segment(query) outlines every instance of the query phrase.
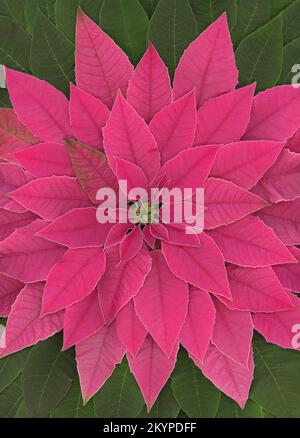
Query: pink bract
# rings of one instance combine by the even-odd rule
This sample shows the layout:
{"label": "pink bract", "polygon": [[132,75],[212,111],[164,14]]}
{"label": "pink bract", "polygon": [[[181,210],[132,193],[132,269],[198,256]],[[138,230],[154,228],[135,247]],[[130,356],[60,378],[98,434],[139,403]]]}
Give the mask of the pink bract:
{"label": "pink bract", "polygon": [[[300,249],[300,191],[299,168],[300,90],[289,86],[280,86],[254,95],[255,84],[235,90],[238,77],[226,16],[222,16],[197,38],[185,51],[175,73],[173,91],[167,69],[155,48],[151,44],[135,70],[122,50],[80,10],[77,17],[76,47],[76,86],[71,84],[71,102],[51,85],[34,77],[6,68],[6,78],[13,110],[1,109],[0,182],[0,316],[7,316],[6,347],[0,349],[1,358],[64,330],[64,348],[76,346],[76,357],[84,401],[90,399],[103,385],[125,355],[150,410],[175,366],[179,344],[183,345],[194,362],[215,385],[243,408],[247,400],[254,370],[251,342],[254,328],[269,341],[290,349],[291,327],[300,320],[300,302],[294,292],[300,292]],[[97,190],[102,187],[116,188],[119,179],[127,179],[132,186],[153,187],[163,174],[170,187],[205,187],[205,229],[198,237],[186,235],[183,226],[166,224],[133,227],[127,224],[101,224],[96,221]]]}

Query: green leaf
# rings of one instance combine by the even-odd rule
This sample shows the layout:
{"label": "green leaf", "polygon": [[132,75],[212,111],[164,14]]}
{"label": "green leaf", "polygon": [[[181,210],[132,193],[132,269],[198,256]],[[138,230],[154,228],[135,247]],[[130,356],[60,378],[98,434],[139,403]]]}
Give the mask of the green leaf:
{"label": "green leaf", "polygon": [[14,354],[8,356],[4,358],[0,359],[0,393],[5,389],[19,376],[22,371],[24,367],[27,356],[30,350],[26,349]]}
{"label": "green leaf", "polygon": [[148,36],[150,41],[154,44],[169,69],[171,76],[173,76],[174,71],[184,51],[193,39],[194,40],[198,34],[196,19],[190,6],[188,0],[160,0],[150,21]]}
{"label": "green leaf", "polygon": [[24,28],[26,27],[25,24],[25,19],[24,12],[25,8],[26,0],[0,0],[0,15],[3,15],[11,18],[15,23]]}
{"label": "green leaf", "polygon": [[30,50],[30,46],[31,42],[27,34],[14,22],[10,19],[6,17],[0,16],[0,64],[6,65],[8,67],[19,70],[24,71],[30,71],[29,62]]}
{"label": "green leaf", "polygon": [[0,418],[14,418],[19,407],[23,400],[23,395],[22,391],[21,378],[19,377],[6,388],[0,395]]}
{"label": "green leaf", "polygon": [[295,2],[295,0],[270,0],[271,6],[271,13],[272,17],[273,17],[277,15],[282,11],[288,7],[291,3]]}
{"label": "green leaf", "polygon": [[57,0],[55,6],[55,10],[56,22],[57,26],[70,40],[75,41],[75,28],[77,12],[79,5],[87,15],[97,23],[99,19],[99,12],[103,2],[103,0]]}
{"label": "green leaf", "polygon": [[34,27],[30,60],[33,74],[49,82],[62,91],[69,92],[69,82],[74,82],[74,45],[54,25],[42,12],[38,11]]}
{"label": "green leaf", "polygon": [[231,33],[233,42],[236,47],[248,34],[253,32],[267,23],[271,18],[271,14],[270,3],[265,0],[253,0],[249,2],[241,0],[239,0],[238,5],[237,22]]}
{"label": "green leaf", "polygon": [[54,22],[55,20],[55,13],[54,9],[55,1],[57,0],[26,0],[25,14],[26,26],[28,33],[32,34],[34,26],[36,15],[38,11],[39,10],[43,12],[50,20]]}
{"label": "green leaf", "polygon": [[292,72],[292,67],[297,64],[300,64],[300,37],[299,37],[287,45],[283,49],[283,64],[282,68],[281,75],[278,81],[278,84],[291,84],[292,78],[299,70]]}
{"label": "green leaf", "polygon": [[198,23],[198,28],[200,32],[207,28],[210,24],[216,20],[222,13],[226,12],[229,26],[231,30],[236,23],[237,15],[237,0],[189,0],[190,4],[195,16]]}
{"label": "green leaf", "polygon": [[172,377],[172,387],[174,396],[181,409],[191,418],[211,418],[216,416],[221,393],[217,388],[205,378],[201,372],[194,364],[185,352],[181,351],[178,357],[176,367]]}
{"label": "green leaf", "polygon": [[181,409],[177,417],[178,418],[190,418],[185,414],[186,413],[182,410]]}
{"label": "green leaf", "polygon": [[148,413],[145,405],[142,410],[138,416],[140,418],[177,418],[180,411],[180,408],[177,403],[173,395],[170,382],[169,380],[161,392],[157,400],[149,413]]}
{"label": "green leaf", "polygon": [[136,418],[143,406],[144,402],[142,396],[134,378],[130,371],[125,359],[116,369],[111,377],[106,382],[99,392],[93,397],[96,416],[100,418]]}
{"label": "green leaf", "polygon": [[300,417],[300,356],[298,351],[286,350],[271,344],[266,343],[263,338],[259,336],[255,336],[254,341],[255,365],[255,374],[250,397],[262,406],[264,410],[277,417],[283,418],[296,417]]}
{"label": "green leaf", "polygon": [[263,414],[262,409],[257,403],[249,399],[244,409],[245,410],[241,410],[237,404],[233,400],[222,394],[221,397],[217,415],[218,418],[263,418]]}
{"label": "green leaf", "polygon": [[16,412],[15,417],[16,418],[30,418],[28,414],[26,406],[24,401],[22,401],[19,406]]}
{"label": "green leaf", "polygon": [[50,413],[66,395],[71,386],[74,375],[74,360],[72,355],[69,350],[65,352],[61,352],[62,343],[59,336],[55,336],[34,346],[31,350],[27,359],[22,375],[22,382],[26,407],[30,416],[36,418],[42,418],[47,417]]}
{"label": "green leaf", "polygon": [[83,403],[79,381],[78,379],[75,379],[69,391],[66,396],[55,409],[51,414],[51,418],[94,418],[94,407],[92,401],[88,402],[84,407]]}
{"label": "green leaf", "polygon": [[282,41],[281,18],[282,17],[278,16],[263,27],[250,34],[241,42],[236,51],[236,60],[239,73],[239,85],[244,86],[257,81],[257,92],[275,85],[280,75],[282,66]]}
{"label": "green leaf", "polygon": [[116,43],[125,51],[133,63],[136,64],[144,53],[146,48],[147,33],[149,22],[148,16],[138,0],[103,0],[102,6],[100,10],[99,19],[99,23],[101,27],[107,34],[111,36]]}
{"label": "green leaf", "polygon": [[263,418],[275,418],[277,417],[273,415],[263,410],[262,409]]}
{"label": "green leaf", "polygon": [[300,28],[299,24],[300,20],[300,0],[296,0],[282,12],[283,24],[283,42],[284,46],[300,36]]}
{"label": "green leaf", "polygon": [[150,19],[153,14],[157,5],[159,0],[139,0],[142,5],[147,13]]}

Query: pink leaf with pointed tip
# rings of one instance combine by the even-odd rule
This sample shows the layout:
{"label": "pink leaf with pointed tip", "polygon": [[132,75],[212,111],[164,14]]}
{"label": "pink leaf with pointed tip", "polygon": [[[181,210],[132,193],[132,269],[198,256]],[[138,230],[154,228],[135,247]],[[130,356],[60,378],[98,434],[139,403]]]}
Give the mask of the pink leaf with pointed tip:
{"label": "pink leaf with pointed tip", "polygon": [[34,178],[20,167],[16,165],[8,163],[0,163],[0,207],[4,208],[7,210],[15,212],[23,212],[25,211],[24,207],[23,207],[9,196],[10,192],[30,182]]}
{"label": "pink leaf with pointed tip", "polygon": [[193,287],[190,289],[189,302],[189,308],[186,320],[180,334],[179,339],[180,342],[189,353],[191,355],[202,362],[209,346],[215,322],[215,308],[212,300],[210,296],[206,291]]}
{"label": "pink leaf with pointed tip", "polygon": [[241,366],[247,367],[251,348],[251,343],[253,332],[253,326],[251,316],[249,312],[242,312],[235,310],[231,310],[216,299],[215,298],[214,303],[216,311],[216,318],[212,336],[212,342],[220,352]]}
{"label": "pink leaf with pointed tip", "polygon": [[49,223],[47,222],[38,220],[25,227],[18,229],[8,237],[0,243],[0,272],[27,283],[45,280],[51,267],[64,255],[65,248],[54,243],[45,240],[34,235]]}
{"label": "pink leaf with pointed tip", "polygon": [[109,111],[105,105],[100,100],[71,84],[70,103],[70,108],[69,106],[71,124],[74,130],[75,136],[79,141],[98,149],[103,149],[102,146],[103,142],[102,129],[105,125],[109,116]]}
{"label": "pink leaf with pointed tip", "polygon": [[104,318],[107,324],[112,322],[122,307],[126,305],[138,292],[144,283],[145,279],[151,268],[152,261],[148,249],[143,248],[137,256],[129,262],[123,263],[119,263],[119,254],[117,248],[112,248],[107,251],[107,264],[106,271],[98,286],[98,290],[100,306],[103,312]]}
{"label": "pink leaf with pointed tip", "polygon": [[150,227],[148,226],[146,226],[143,230],[143,234],[144,240],[151,249],[153,249],[155,245],[156,239],[151,233],[150,231]]}
{"label": "pink leaf with pointed tip", "polygon": [[300,302],[298,297],[290,293],[290,298],[295,308],[287,311],[275,312],[270,314],[258,313],[252,315],[255,330],[262,334],[267,341],[268,342],[274,343],[284,348],[296,349],[300,350],[299,344],[294,345],[293,342],[294,333],[298,333],[293,330],[295,326],[299,326],[300,316]]}
{"label": "pink leaf with pointed tip", "polygon": [[11,193],[11,197],[27,209],[37,214],[45,219],[53,220],[71,210],[77,208],[89,207],[91,202],[83,191],[75,178],[63,176],[53,176],[33,180],[24,186]]}
{"label": "pink leaf with pointed tip", "polygon": [[162,174],[166,175],[169,187],[176,187],[181,189],[188,188],[193,189],[193,194],[196,188],[202,188],[209,174],[218,149],[217,146],[201,146],[183,150],[177,154],[174,158],[165,163],[161,170]]}
{"label": "pink leaf with pointed tip", "polygon": [[209,178],[204,187],[205,212],[204,214],[205,228],[210,229],[229,224],[234,222],[268,205],[268,203],[259,197],[228,181],[217,178]]}
{"label": "pink leaf with pointed tip", "polygon": [[94,148],[89,147],[73,140],[67,142],[71,158],[75,172],[82,187],[94,204],[99,204],[99,201],[96,200],[96,196],[99,189],[105,187],[111,188],[117,191],[118,184],[115,176],[109,167],[107,159],[104,153],[98,151]]}
{"label": "pink leaf with pointed tip", "polygon": [[138,115],[131,105],[127,102],[123,96],[119,93],[117,97],[105,128],[103,129],[104,145],[104,149],[107,155],[111,167],[114,171],[116,168],[116,162],[114,157],[122,158],[139,166],[144,172],[150,184],[154,179],[158,172],[160,164],[160,156],[156,142],[144,120]]}
{"label": "pink leaf with pointed tip", "polygon": [[63,312],[60,312],[40,318],[41,305],[44,288],[44,283],[35,283],[26,285],[17,298],[11,310],[6,327],[6,348],[0,351],[0,356],[3,357],[7,355],[23,349],[40,341],[44,340],[58,332],[63,328]]}
{"label": "pink leaf with pointed tip", "polygon": [[20,292],[24,286],[23,283],[19,282],[19,281],[1,274],[0,275],[0,316],[6,317],[10,314],[11,308]]}
{"label": "pink leaf with pointed tip", "polygon": [[223,256],[218,248],[211,238],[204,233],[198,234],[199,242],[199,247],[192,247],[176,246],[165,243],[162,244],[162,251],[170,268],[176,276],[190,283],[196,287],[206,290],[214,294],[221,295],[230,299],[231,295]]}
{"label": "pink leaf with pointed tip", "polygon": [[88,338],[76,345],[76,359],[82,393],[84,401],[87,402],[103,385],[113,372],[116,364],[120,363],[125,353],[125,348],[121,343],[117,335],[115,323],[114,323],[109,326],[105,326]]}
{"label": "pink leaf with pointed tip", "polygon": [[[228,276],[230,287],[232,294],[232,301],[221,299],[224,304],[231,309],[243,311],[272,313],[273,312],[291,309],[293,307],[289,296],[278,279],[273,270],[277,267],[272,268],[268,267],[262,268],[246,268],[230,265],[227,269]],[[292,266],[298,266],[294,264]]]}
{"label": "pink leaf with pointed tip", "polygon": [[206,356],[203,364],[196,360],[196,365],[200,368],[206,378],[212,381],[212,383],[229,397],[236,401],[239,405],[241,409],[243,409],[248,399],[250,387],[252,382],[254,369],[253,354],[251,349],[249,359],[248,368],[239,365],[226,356],[219,352],[217,348],[211,345]]}
{"label": "pink leaf with pointed tip", "polygon": [[290,85],[281,85],[267,90],[260,93],[253,99],[253,107],[249,125],[243,138],[249,140],[264,139],[268,140],[285,141],[293,135],[300,125],[300,90]]}
{"label": "pink leaf with pointed tip", "polygon": [[154,46],[150,43],[147,50],[135,69],[129,83],[127,95],[127,99],[146,122],[149,123],[155,114],[159,112],[164,107],[171,103],[172,97],[172,90],[168,70]]}
{"label": "pink leaf with pointed tip", "polygon": [[134,359],[129,353],[127,356],[130,369],[134,376],[140,388],[149,411],[153,405],[162,389],[169,378],[175,366],[178,348],[178,343],[175,347],[170,357],[167,357],[152,338],[148,334],[141,349]]}
{"label": "pink leaf with pointed tip", "polygon": [[94,291],[81,301],[66,308],[64,319],[64,338],[63,349],[65,350],[82,341],[100,330],[104,326],[104,321],[98,301],[98,296],[96,291]]}
{"label": "pink leaf with pointed tip", "polygon": [[163,163],[174,157],[177,153],[192,146],[193,144],[195,133],[197,117],[195,99],[195,92],[193,91],[178,100],[171,103],[155,115],[150,124],[149,127],[157,142],[161,157]]}
{"label": "pink leaf with pointed tip", "polygon": [[197,112],[197,125],[194,143],[195,145],[216,144],[224,144],[238,141],[243,135],[249,122],[255,85],[254,84],[211,99],[204,103]]}
{"label": "pink leaf with pointed tip", "polygon": [[164,240],[168,241],[169,239],[169,233],[167,227],[160,223],[152,223],[154,224],[150,224],[149,229],[150,227],[150,232],[155,238]]}
{"label": "pink leaf with pointed tip", "polygon": [[106,257],[104,251],[100,248],[82,248],[78,249],[71,249],[67,250],[63,257],[53,266],[48,275],[43,298],[42,315],[53,313],[79,302],[89,295],[96,287],[105,271],[106,265]]}
{"label": "pink leaf with pointed tip", "polygon": [[288,148],[293,152],[300,153],[300,129],[298,129],[295,133],[288,141],[285,146],[287,148]]}
{"label": "pink leaf with pointed tip", "polygon": [[176,245],[180,245],[185,246],[185,245],[198,247],[199,246],[199,242],[198,235],[196,234],[187,234],[186,231],[186,225],[184,222],[183,224],[177,223],[168,223],[164,224],[164,225],[168,232],[168,242]]}
{"label": "pink leaf with pointed tip", "polygon": [[275,264],[281,264],[295,261],[292,255],[282,242],[278,238],[271,229],[256,217],[250,216],[229,225],[223,226],[217,229],[208,231],[208,233],[213,239],[221,251],[226,261],[245,267],[266,267]]}
{"label": "pink leaf with pointed tip", "polygon": [[287,149],[284,149],[275,163],[265,174],[263,177],[253,189],[253,192],[261,196],[268,201],[276,203],[282,201],[290,201],[300,196],[300,154],[291,152]]}
{"label": "pink leaf with pointed tip", "polygon": [[174,81],[174,96],[176,100],[195,87],[197,91],[197,105],[198,107],[208,99],[233,90],[238,82],[238,72],[236,68],[233,49],[227,22],[225,13],[195,39],[185,51],[181,59],[175,72]]}
{"label": "pink leaf with pointed tip", "polygon": [[283,148],[283,143],[268,141],[242,141],[244,142],[231,143],[220,147],[213,165],[211,175],[217,177],[229,180],[246,189],[249,189],[255,185],[263,176],[266,171],[273,165]]}
{"label": "pink leaf with pointed tip", "polygon": [[76,80],[79,87],[98,98],[106,105],[111,108],[118,90],[120,89],[125,96],[127,90],[128,82],[133,72],[133,68],[128,58],[125,54],[114,42],[109,36],[105,33],[81,10],[78,11],[76,30],[76,51],[75,55],[76,65]]}
{"label": "pink leaf with pointed tip", "polygon": [[62,143],[40,143],[39,144],[29,147],[18,152],[13,155],[16,162],[26,169],[30,174],[36,177],[44,177],[58,175],[75,176],[67,149]]}
{"label": "pink leaf with pointed tip", "polygon": [[151,252],[152,258],[152,268],[146,279],[144,284],[134,299],[136,312],[143,324],[154,340],[168,357],[171,355],[180,333],[186,317],[188,308],[188,287],[186,283],[178,278],[171,272],[160,251]]}
{"label": "pink leaf with pointed tip", "polygon": [[121,309],[116,317],[116,327],[118,336],[128,352],[134,357],[138,354],[143,344],[147,334],[147,331],[136,314],[134,306],[133,300],[132,300]]}
{"label": "pink leaf with pointed tip", "polygon": [[108,233],[112,226],[113,225],[108,223],[104,224],[100,224],[96,218],[96,208],[92,207],[88,208],[81,208],[72,210],[60,217],[40,231],[37,235],[51,241],[55,242],[73,249],[88,247],[95,247],[103,245]]}
{"label": "pink leaf with pointed tip", "polygon": [[109,248],[114,246],[120,243],[123,238],[126,234],[126,232],[130,229],[132,225],[128,223],[117,223],[112,226],[108,233],[104,244],[105,248]]}
{"label": "pink leaf with pointed tip", "polygon": [[64,94],[56,89],[50,84],[35,77],[30,75],[6,68],[5,73],[10,99],[19,120],[36,136],[42,141],[51,142],[62,142],[65,137],[73,137],[73,132],[69,122],[68,101]]}
{"label": "pink leaf with pointed tip", "polygon": [[0,111],[0,159],[7,159],[11,161],[13,159],[11,154],[37,143],[38,139],[19,121],[13,109],[1,108]]}
{"label": "pink leaf with pointed tip", "polygon": [[16,230],[16,229],[21,228],[29,224],[37,218],[32,212],[17,213],[1,209],[0,208],[0,242],[6,238]]}
{"label": "pink leaf with pointed tip", "polygon": [[296,245],[300,244],[300,219],[299,215],[300,207],[300,199],[293,200],[295,201],[282,202],[276,205],[271,206],[263,209],[255,214],[267,225],[272,228],[274,232],[284,244],[289,245]]}
{"label": "pink leaf with pointed tip", "polygon": [[122,180],[127,182],[127,193],[132,189],[137,188],[142,188],[146,190],[148,189],[148,182],[144,172],[140,167],[126,160],[119,158],[115,158],[116,166],[116,174],[118,181]]}
{"label": "pink leaf with pointed tip", "polygon": [[285,264],[287,265],[274,266],[273,269],[275,273],[279,279],[283,287],[284,287],[295,292],[300,292],[300,249],[293,247],[288,248],[299,263]]}
{"label": "pink leaf with pointed tip", "polygon": [[143,243],[143,234],[141,229],[139,226],[135,226],[129,233],[124,236],[120,243],[120,262],[125,263],[131,260],[138,255],[142,247]]}

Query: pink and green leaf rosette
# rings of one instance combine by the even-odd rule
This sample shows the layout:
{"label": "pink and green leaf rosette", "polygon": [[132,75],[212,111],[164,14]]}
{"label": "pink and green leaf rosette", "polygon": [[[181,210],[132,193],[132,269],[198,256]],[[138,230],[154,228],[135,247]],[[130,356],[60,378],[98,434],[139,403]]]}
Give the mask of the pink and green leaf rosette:
{"label": "pink and green leaf rosette", "polygon": [[[126,54],[107,33],[79,8],[76,24],[75,83],[70,83],[70,99],[51,84],[19,69],[5,67],[5,76],[12,109],[0,108],[0,283],[0,315],[7,319],[0,350],[1,360],[7,360],[18,352],[37,343],[43,349],[55,334],[62,332],[63,342],[49,348],[66,359],[74,348],[83,401],[109,399],[109,382],[125,374],[124,387],[135,401],[136,417],[145,403],[149,414],[156,401],[169,396],[171,413],[185,410],[184,375],[192,367],[197,386],[214,400],[203,416],[216,416],[218,408],[235,401],[240,409],[254,409],[260,389],[253,380],[253,395],[248,403],[255,367],[252,342],[255,335],[256,359],[261,362],[265,341],[288,350],[300,350],[300,345],[293,343],[294,329],[300,322],[300,231],[299,222],[300,200],[300,89],[289,85],[279,85],[256,93],[256,82],[241,87],[226,14],[222,14],[190,43],[175,66],[173,82],[153,40],[134,67]],[[198,235],[186,234],[184,224],[158,224],[98,223],[98,188],[109,187],[118,193],[120,180],[150,190],[164,177],[169,188],[204,187],[204,231]],[[79,387],[73,369],[74,386],[71,390],[79,394]],[[286,351],[287,356],[296,361],[297,351]]]}

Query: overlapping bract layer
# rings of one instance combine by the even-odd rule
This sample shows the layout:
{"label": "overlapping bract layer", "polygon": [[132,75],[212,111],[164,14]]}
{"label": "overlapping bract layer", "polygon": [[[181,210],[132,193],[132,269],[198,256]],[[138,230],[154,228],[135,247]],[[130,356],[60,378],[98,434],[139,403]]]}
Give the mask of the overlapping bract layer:
{"label": "overlapping bract layer", "polygon": [[[151,44],[135,70],[122,50],[80,10],[77,21],[76,75],[77,87],[72,84],[70,102],[49,84],[26,74],[6,69],[7,84],[14,110],[0,110],[0,282],[0,315],[8,318],[5,347],[0,350],[2,357],[64,330],[64,349],[75,345],[83,396],[86,401],[97,392],[126,353],[132,371],[150,409],[173,370],[179,345],[184,346],[195,363],[214,384],[243,407],[247,400],[254,367],[251,343],[254,328],[268,340],[286,348],[291,348],[291,327],[300,320],[300,302],[294,292],[300,292],[300,271],[299,166],[300,90],[289,86],[277,87],[254,96],[255,85],[235,90],[237,74],[226,18],[222,16],[195,40],[185,52],[176,70],[173,92],[165,65]],[[119,179],[128,179],[129,185],[150,188],[164,178],[170,187],[205,187],[205,231],[197,236],[186,234],[184,224],[148,224],[143,228],[126,223],[101,224],[96,221],[97,190],[102,187],[117,189]]]}

